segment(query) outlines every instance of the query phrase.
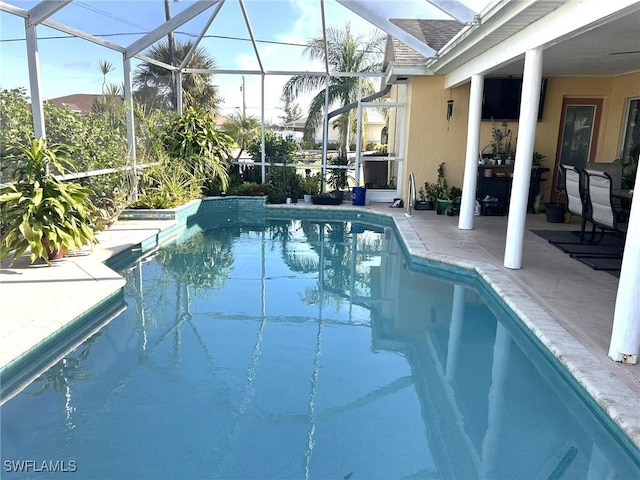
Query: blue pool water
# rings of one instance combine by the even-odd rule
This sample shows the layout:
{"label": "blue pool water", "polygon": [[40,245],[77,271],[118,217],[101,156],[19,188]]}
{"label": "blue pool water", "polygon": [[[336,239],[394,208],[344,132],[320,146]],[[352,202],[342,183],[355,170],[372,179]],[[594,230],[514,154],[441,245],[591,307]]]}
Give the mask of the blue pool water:
{"label": "blue pool water", "polygon": [[1,407],[2,478],[147,478],[351,478],[512,479],[639,478],[639,455],[563,375],[520,326],[469,277],[437,273],[409,265],[390,227],[330,221],[269,220],[251,225],[211,228],[195,224],[173,244],[144,258],[123,271],[128,281],[123,298],[116,297],[106,311],[124,310]]}

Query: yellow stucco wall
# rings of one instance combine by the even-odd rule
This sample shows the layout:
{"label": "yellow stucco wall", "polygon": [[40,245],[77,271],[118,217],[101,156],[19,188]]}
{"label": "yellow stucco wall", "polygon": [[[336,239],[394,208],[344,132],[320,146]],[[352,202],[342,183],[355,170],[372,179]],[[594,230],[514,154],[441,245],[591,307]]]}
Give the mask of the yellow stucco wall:
{"label": "yellow stucco wall", "polygon": [[[410,172],[414,172],[418,189],[426,181],[434,182],[437,177],[437,167],[444,160],[446,177],[450,185],[461,187],[463,174],[466,145],[469,85],[450,90],[444,89],[444,77],[438,76],[412,77],[408,83],[407,100],[407,131],[405,147],[405,155],[406,161],[405,176]],[[446,120],[447,102],[450,98],[454,101],[453,114],[450,121]],[[406,186],[406,177],[403,182]]]}
{"label": "yellow stucco wall", "polygon": [[[407,134],[405,140],[405,155],[406,161],[402,183],[406,185],[408,173],[414,172],[418,188],[426,181],[436,181],[438,163],[444,161],[446,176],[450,185],[462,186],[465,155],[468,113],[469,84],[450,90],[444,88],[444,78],[439,76],[411,77],[407,87]],[[538,121],[534,150],[546,156],[542,164],[553,169],[555,162],[563,100],[565,97],[582,98],[602,98],[603,106],[596,155],[596,162],[611,162],[619,156],[628,99],[640,96],[640,72],[617,77],[583,77],[579,78],[557,77],[548,78],[542,121]],[[490,142],[492,125],[490,121],[482,121],[479,150]],[[512,143],[517,149],[518,122],[509,122],[508,127],[512,133]],[[454,100],[454,111],[450,121],[445,120],[448,99]]]}

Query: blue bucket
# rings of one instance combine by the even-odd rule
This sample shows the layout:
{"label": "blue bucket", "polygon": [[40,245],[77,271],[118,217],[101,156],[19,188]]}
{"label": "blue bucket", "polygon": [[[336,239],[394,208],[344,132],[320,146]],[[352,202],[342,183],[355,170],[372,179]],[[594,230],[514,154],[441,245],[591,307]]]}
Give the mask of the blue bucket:
{"label": "blue bucket", "polygon": [[366,192],[366,188],[364,187],[355,187],[353,188],[352,197],[352,204],[355,205],[360,206],[364,206],[365,204]]}

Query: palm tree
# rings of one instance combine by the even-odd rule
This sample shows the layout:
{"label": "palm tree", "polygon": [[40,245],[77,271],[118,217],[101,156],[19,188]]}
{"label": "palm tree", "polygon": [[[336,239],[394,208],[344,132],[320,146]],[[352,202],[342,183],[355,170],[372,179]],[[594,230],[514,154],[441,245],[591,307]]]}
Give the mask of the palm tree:
{"label": "palm tree", "polygon": [[299,105],[295,103],[286,95],[282,95],[281,99],[283,115],[280,116],[281,122],[281,126],[286,128],[291,124],[302,117],[302,113]]}
{"label": "palm tree", "polygon": [[100,71],[103,76],[102,91],[103,94],[105,94],[106,80],[106,75],[111,72],[115,70],[115,68],[112,63],[106,60],[100,60],[98,64],[98,67]]}
{"label": "palm tree", "polygon": [[[352,33],[350,25],[346,24],[342,29],[328,28],[326,32],[327,42],[327,53],[329,67],[339,72],[376,72],[381,70],[381,61],[384,43],[384,36],[376,31],[372,32],[368,39]],[[316,93],[310,105],[307,120],[305,126],[305,136],[309,136],[321,124],[325,98],[325,75],[306,76],[302,75],[295,75],[288,80],[283,89],[283,96],[293,100],[303,93]],[[343,106],[358,100],[358,87],[359,77],[332,77],[329,80],[328,92],[330,105],[338,103]],[[312,60],[325,60],[324,38],[318,37],[309,40],[303,53]],[[341,138],[341,153],[346,154],[348,150],[350,125],[353,120],[346,112],[341,122],[342,133]],[[361,79],[362,96],[371,95],[374,91],[373,83],[368,79]]]}
{"label": "palm tree", "polygon": [[[143,62],[138,67],[134,77],[134,85],[136,89],[136,99],[142,104],[167,110],[175,110],[175,89],[172,79],[171,72],[164,68],[154,64]],[[184,107],[194,106],[218,114],[221,101],[217,87],[211,83],[212,74],[200,73],[184,75],[182,85]],[[189,41],[185,42],[176,41],[175,50],[172,56],[168,41],[164,41],[155,45],[145,54],[149,57],[170,65],[172,61],[180,65],[193,46],[193,42]],[[187,67],[201,69],[213,69],[216,65],[205,49],[197,48],[188,62]]]}
{"label": "palm tree", "polygon": [[97,97],[92,106],[92,112],[101,117],[105,120],[112,130],[120,130],[124,132],[126,128],[126,121],[125,116],[126,110],[126,106],[123,100],[124,96],[124,87],[111,83],[103,85],[102,96]]}
{"label": "palm tree", "polygon": [[235,159],[237,161],[250,141],[259,136],[261,127],[261,121],[255,117],[246,115],[239,112],[233,112],[224,123],[222,128],[225,133],[235,140],[240,149]]}

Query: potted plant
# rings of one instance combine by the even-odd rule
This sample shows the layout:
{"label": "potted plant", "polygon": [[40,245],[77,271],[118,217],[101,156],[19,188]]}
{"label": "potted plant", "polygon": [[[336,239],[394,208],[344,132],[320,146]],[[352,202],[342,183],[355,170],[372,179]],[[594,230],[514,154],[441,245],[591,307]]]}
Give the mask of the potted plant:
{"label": "potted plant", "polygon": [[545,212],[546,216],[547,222],[552,223],[563,223],[565,220],[566,206],[562,200],[564,192],[562,190],[558,190],[557,195],[557,202],[545,202],[544,200],[546,191],[550,191],[551,187],[549,187],[536,195],[533,204],[533,212],[536,214]]}
{"label": "potted plant", "polygon": [[126,189],[115,189],[109,197],[104,196],[99,199],[100,206],[93,200],[95,206],[94,215],[92,221],[95,231],[101,231],[110,228],[122,212],[129,204],[129,195]]}
{"label": "potted plant", "polygon": [[[556,201],[550,201],[543,204],[547,222],[552,223],[563,223],[567,220],[566,215],[570,215],[566,210],[566,203],[564,200],[565,191],[564,190],[565,181],[563,177],[563,170],[561,167],[558,171],[558,186],[556,189]],[[536,200],[538,200],[538,210],[539,208],[539,204],[545,196],[541,193],[536,196]],[[545,191],[550,189],[553,187],[548,187]],[[534,200],[534,211],[536,207]]]}
{"label": "potted plant", "polygon": [[302,177],[300,184],[303,192],[304,203],[311,203],[313,195],[316,195],[319,191],[320,182],[320,178],[318,174]]}
{"label": "potted plant", "polygon": [[541,166],[542,164],[542,160],[547,157],[546,156],[536,151],[536,152],[533,153],[532,162],[532,166],[533,168],[537,168]]}
{"label": "potted plant", "polygon": [[337,194],[340,192],[332,192],[330,193],[323,193],[316,195],[312,195],[312,203],[319,205],[339,205],[343,202],[343,198]]}
{"label": "potted plant", "polygon": [[418,191],[418,199],[414,205],[414,209],[419,210],[434,210],[437,199],[438,193],[438,189],[436,184],[427,181]]}
{"label": "potted plant", "polygon": [[513,160],[513,153],[511,150],[511,142],[512,134],[506,122],[502,123],[501,128],[497,128],[492,118],[491,137],[491,141],[482,150],[481,154],[483,155],[487,149],[491,149],[492,164],[500,165],[508,159]]}
{"label": "potted plant", "polygon": [[556,202],[550,202],[544,203],[544,209],[546,216],[547,222],[552,223],[565,223],[566,206],[564,202],[558,201]]}
{"label": "potted plant", "polygon": [[638,165],[638,160],[630,157],[625,161],[622,159],[618,159],[614,160],[621,163],[621,188],[624,190],[633,190],[635,187],[635,182]]}
{"label": "potted plant", "polygon": [[330,170],[328,181],[329,185],[333,188],[336,197],[343,199],[344,197],[344,191],[348,189],[351,176],[348,169],[346,168],[349,164],[348,157],[341,155],[332,158],[330,163],[335,166],[342,167],[340,168],[334,168]]}
{"label": "potted plant", "polygon": [[439,215],[445,214],[452,204],[453,202],[450,196],[450,191],[447,180],[446,181],[444,170],[444,162],[441,162],[438,167],[438,174],[437,181],[434,188],[434,194],[436,197],[436,213]]}
{"label": "potted plant", "polygon": [[32,263],[39,258],[43,258],[48,265],[52,259],[58,258],[66,251],[78,249],[85,245],[99,243],[91,226],[96,209],[90,199],[93,191],[74,182],[63,182],[54,177],[54,173],[63,174],[71,164],[64,156],[64,147],[60,145],[46,146],[44,139],[33,139],[28,147],[20,146],[11,149],[17,153],[11,155],[18,165],[11,175],[13,183],[0,187],[0,219],[3,230],[3,237],[0,249],[0,261],[12,254],[11,263],[29,249]]}
{"label": "potted plant", "polygon": [[462,190],[461,188],[455,186],[451,186],[449,190],[449,194],[448,195],[452,202],[447,209],[446,214],[450,216],[456,216],[459,212]]}

